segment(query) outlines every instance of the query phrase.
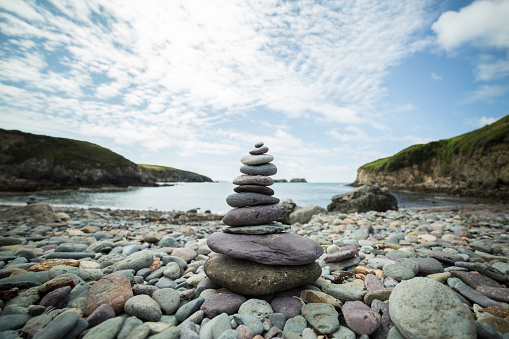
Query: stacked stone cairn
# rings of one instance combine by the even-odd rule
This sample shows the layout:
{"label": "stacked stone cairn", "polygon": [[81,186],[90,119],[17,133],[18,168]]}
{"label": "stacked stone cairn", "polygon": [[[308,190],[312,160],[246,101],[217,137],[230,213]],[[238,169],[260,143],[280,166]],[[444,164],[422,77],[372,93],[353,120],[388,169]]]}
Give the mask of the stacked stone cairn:
{"label": "stacked stone cairn", "polygon": [[234,208],[224,216],[223,223],[228,226],[221,232],[216,232],[209,236],[207,243],[211,250],[216,252],[204,265],[205,274],[216,284],[239,294],[255,296],[269,294],[312,283],[321,275],[321,268],[315,261],[324,251],[317,242],[296,234],[284,231],[289,227],[275,222],[282,214],[282,208],[278,205],[279,199],[273,197],[274,191],[269,187],[274,181],[270,176],[277,173],[277,167],[271,163],[274,157],[268,153],[268,148],[260,141],[248,154],[242,157],[240,170],[243,174],[234,179],[233,183],[238,186],[234,189],[235,193],[225,198],[228,205]]}

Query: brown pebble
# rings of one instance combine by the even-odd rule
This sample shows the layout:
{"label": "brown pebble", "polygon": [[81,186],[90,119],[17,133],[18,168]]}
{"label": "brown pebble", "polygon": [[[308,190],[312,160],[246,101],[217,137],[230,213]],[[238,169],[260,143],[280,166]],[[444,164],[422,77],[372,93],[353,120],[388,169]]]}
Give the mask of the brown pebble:
{"label": "brown pebble", "polygon": [[43,261],[29,268],[29,271],[38,272],[43,271],[47,271],[56,266],[61,265],[77,267],[79,266],[80,262],[79,260],[71,259],[50,259]]}

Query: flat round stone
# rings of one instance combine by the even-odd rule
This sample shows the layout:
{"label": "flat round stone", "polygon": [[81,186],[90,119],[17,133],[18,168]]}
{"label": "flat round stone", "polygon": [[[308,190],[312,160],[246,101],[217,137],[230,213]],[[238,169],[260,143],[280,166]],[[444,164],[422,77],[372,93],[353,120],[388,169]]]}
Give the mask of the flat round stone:
{"label": "flat round stone", "polygon": [[261,225],[265,224],[270,223],[276,220],[281,216],[283,212],[282,208],[278,205],[260,205],[258,206],[237,208],[227,212],[223,219],[223,224],[230,226],[250,226]]}
{"label": "flat round stone", "polygon": [[226,288],[231,291],[244,295],[259,296],[286,290],[303,285],[311,284],[319,278],[321,273],[321,269],[318,263],[314,262],[306,265],[278,266],[264,265],[247,260],[239,259],[229,256],[220,254],[216,254],[205,263],[203,267],[205,272],[210,279],[218,285]]}
{"label": "flat round stone", "polygon": [[292,233],[286,233],[255,235],[231,234],[220,232],[216,232],[209,236],[207,243],[210,249],[215,252],[224,254],[241,259],[245,259],[266,265],[302,265],[311,263],[318,259],[323,252],[322,247],[315,241],[305,237]]}
{"label": "flat round stone", "polygon": [[280,233],[290,228],[290,225],[271,224],[266,225],[249,226],[231,227],[225,227],[222,231],[226,233],[245,234],[265,234]]}
{"label": "flat round stone", "polygon": [[257,142],[254,146],[255,148],[259,148],[265,145],[264,144],[263,142]]}
{"label": "flat round stone", "polygon": [[233,180],[233,184],[238,185],[256,185],[269,186],[273,184],[274,180],[271,178],[266,176],[260,175],[240,175]]}
{"label": "flat round stone", "polygon": [[245,165],[259,165],[269,163],[274,160],[273,156],[269,154],[263,154],[259,155],[245,154],[241,159],[241,163]]}
{"label": "flat round stone", "polygon": [[240,172],[245,174],[252,175],[257,175],[268,176],[273,175],[277,173],[277,168],[274,164],[270,163],[254,166],[248,165],[244,165],[240,167]]}
{"label": "flat round stone", "polygon": [[269,150],[269,148],[265,146],[262,147],[253,149],[254,150],[249,151],[249,154],[253,154],[254,155],[267,153]]}
{"label": "flat round stone", "polygon": [[258,185],[241,185],[239,186],[234,188],[234,191],[238,193],[247,192],[251,192],[258,193],[270,196],[274,195],[274,190],[266,186]]}
{"label": "flat round stone", "polygon": [[229,195],[226,199],[227,204],[232,207],[241,207],[263,205],[267,205],[276,204],[280,201],[278,198],[257,193],[249,192],[245,192],[241,193],[237,193]]}

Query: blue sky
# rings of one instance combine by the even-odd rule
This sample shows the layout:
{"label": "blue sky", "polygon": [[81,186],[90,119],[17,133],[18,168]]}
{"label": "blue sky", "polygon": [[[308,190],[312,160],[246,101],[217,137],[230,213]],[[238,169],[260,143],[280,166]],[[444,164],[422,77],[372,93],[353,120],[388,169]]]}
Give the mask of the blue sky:
{"label": "blue sky", "polygon": [[1,0],[0,8],[0,128],[89,141],[107,147],[135,162],[170,166],[204,174],[215,180],[230,181],[239,174],[240,159],[258,141],[265,141],[278,167],[276,178],[306,177],[310,182],[352,182],[360,165],[393,154],[411,145],[456,136],[493,122],[509,113],[509,0],[451,1],[367,0],[363,1],[193,0],[151,1],[109,0],[41,1]]}

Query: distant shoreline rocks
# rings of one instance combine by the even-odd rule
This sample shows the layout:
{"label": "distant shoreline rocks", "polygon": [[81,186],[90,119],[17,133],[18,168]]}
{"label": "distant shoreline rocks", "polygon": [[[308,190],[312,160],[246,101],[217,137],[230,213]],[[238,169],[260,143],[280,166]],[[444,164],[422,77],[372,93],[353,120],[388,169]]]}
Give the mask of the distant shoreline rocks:
{"label": "distant shoreline rocks", "polygon": [[289,182],[287,179],[275,179],[274,182],[277,183],[288,183],[288,182],[292,183],[296,183],[298,182],[303,183],[307,183],[307,180],[304,178],[293,178],[292,180],[291,178]]}

